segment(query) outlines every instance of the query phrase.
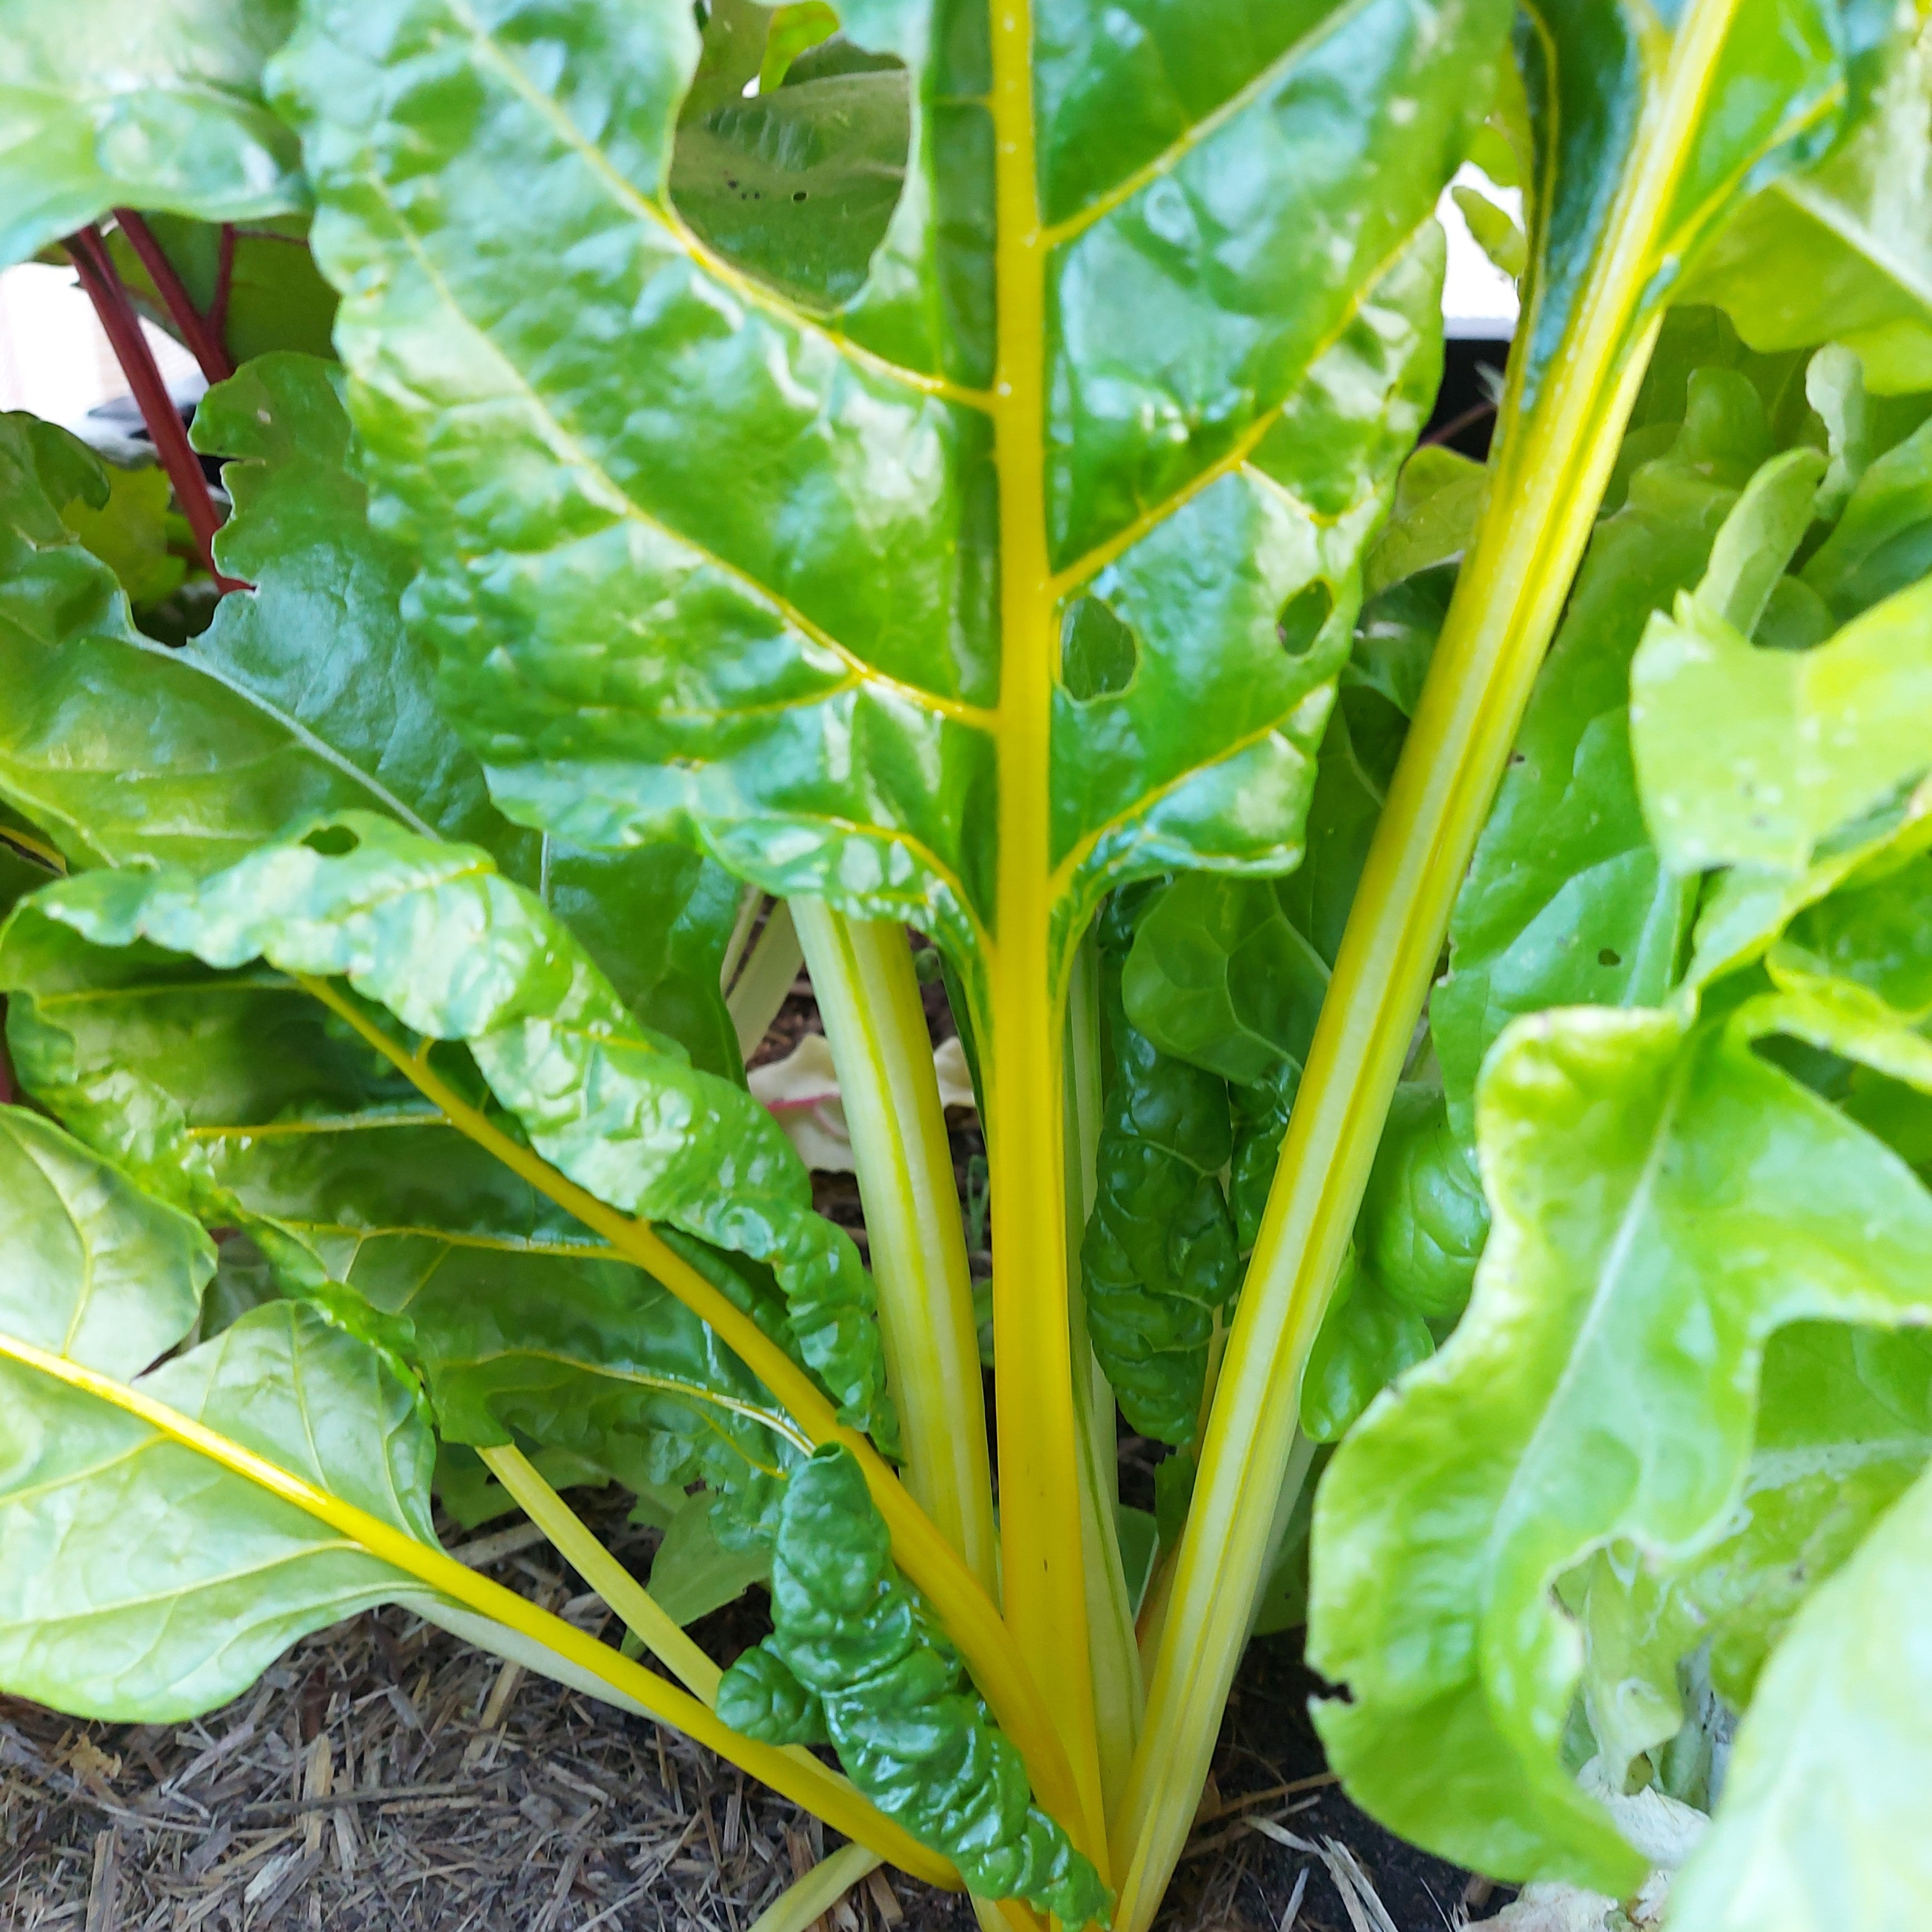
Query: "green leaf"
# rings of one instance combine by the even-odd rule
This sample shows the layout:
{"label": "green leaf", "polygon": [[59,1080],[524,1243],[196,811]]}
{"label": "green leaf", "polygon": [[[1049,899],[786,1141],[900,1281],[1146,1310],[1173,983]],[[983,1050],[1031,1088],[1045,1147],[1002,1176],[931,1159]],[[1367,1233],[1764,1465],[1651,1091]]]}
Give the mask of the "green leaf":
{"label": "green leaf", "polygon": [[791,67],[801,55],[837,34],[839,25],[837,13],[824,0],[800,0],[800,3],[779,6],[772,10],[758,78],[760,92],[768,92],[783,84]]}
{"label": "green leaf", "polygon": [[60,507],[63,520],[92,554],[112,570],[131,604],[137,609],[161,601],[179,588],[187,574],[186,560],[169,549],[167,523],[172,494],[166,474],[158,467],[124,468],[106,466],[110,500],[98,508],[80,496]]}
{"label": "green leaf", "polygon": [[[469,1141],[298,986],[256,968],[223,972],[148,948],[100,949],[36,914],[23,916],[0,950],[10,988],[10,1036],[23,1082],[88,1141],[212,1226],[245,1228],[270,1253],[286,1292],[316,1299],[406,1358],[424,1378],[446,1438],[494,1444],[520,1436],[642,1491],[705,1478],[730,1495],[737,1521],[756,1525],[793,1450],[772,1432],[770,1398],[694,1316]],[[702,1261],[784,1346],[796,1348],[774,1285],[742,1281],[706,1252]]]}
{"label": "green leaf", "polygon": [[1160,1048],[1130,1022],[1122,999],[1122,952],[1135,936],[1131,916],[1118,899],[1100,923],[1103,1105],[1096,1157],[1096,1196],[1080,1251],[1093,1348],[1130,1424],[1143,1436],[1179,1445],[1195,1438],[1216,1315],[1232,1301],[1240,1280],[1236,1230],[1218,1175],[1234,1154],[1225,1081]]}
{"label": "green leaf", "polygon": [[860,291],[903,189],[910,124],[908,77],[897,66],[880,70],[844,72],[803,80],[746,98],[731,98],[680,128],[669,182],[675,206],[700,239],[805,309],[828,312],[842,308]]}
{"label": "green leaf", "polygon": [[1753,348],[1770,351],[1847,341],[1864,362],[1867,382],[1880,394],[1932,387],[1932,92],[1928,94],[1927,40],[1902,34],[1869,65],[1880,68],[1872,100],[1852,134],[1817,166],[1784,174],[1738,209],[1692,271],[1680,299],[1722,305]]}
{"label": "green leaf", "polygon": [[1614,1547],[1591,1558],[1576,1607],[1588,1646],[1582,1692],[1605,1784],[1623,1790],[1631,1760],[1669,1744],[1685,1720],[1678,1691],[1679,1664],[1705,1646],[1711,1682],[1735,1710],[1749,1703],[1765,1663],[1806,1599],[1851,1557],[1872,1525],[1912,1482],[1932,1455],[1932,1337],[1829,1324],[1798,1323],[1773,1335],[1765,1352],[1756,1430],[1750,1460],[1722,1539],[1686,1564],[1648,1560],[1632,1548]]}
{"label": "green leaf", "polygon": [[1677,874],[1734,862],[1796,874],[1808,865],[1827,835],[1924,772],[1932,757],[1932,583],[1899,592],[1812,650],[1793,653],[1757,647],[1698,596],[1680,596],[1673,615],[1654,615],[1631,666],[1631,747],[1648,820],[1664,865]]}
{"label": "green leaf", "polygon": [[1396,1303],[1432,1322],[1454,1322],[1466,1305],[1489,1228],[1490,1217],[1480,1185],[1450,1128],[1443,1090],[1433,1083],[1416,1081],[1399,1085],[1364,1198],[1357,1236],[1360,1264]]}
{"label": "green leaf", "polygon": [[1325,1443],[1341,1440],[1380,1391],[1398,1376],[1433,1353],[1436,1340],[1422,1316],[1391,1296],[1381,1282],[1352,1257],[1345,1267],[1310,1355],[1300,1393],[1299,1413],[1301,1430],[1313,1441]]}
{"label": "green leaf", "polygon": [[408,1580],[308,1516],[86,1390],[61,1382],[4,1347],[20,1343],[135,1388],[434,1546],[427,1488],[434,1446],[413,1394],[364,1345],[292,1304],[256,1310],[201,1347],[136,1376],[193,1328],[214,1263],[212,1244],[188,1217],[140,1194],[124,1175],[37,1115],[0,1108],[4,1239],[0,1239],[0,1687],[78,1714],[160,1722],[194,1715],[235,1696],[298,1636],[398,1593]]}
{"label": "green leaf", "polygon": [[[181,862],[208,868],[230,861],[299,818],[344,805],[386,811],[418,829],[475,836],[533,872],[536,840],[506,824],[490,806],[478,769],[435,712],[426,662],[404,634],[398,606],[409,567],[401,553],[368,526],[365,493],[346,468],[349,428],[325,365],[292,356],[270,357],[203,398],[196,432],[238,459],[226,471],[238,509],[217,541],[220,559],[257,587],[224,598],[211,629],[182,650],[165,650],[134,631],[119,584],[58,519],[94,459],[76,442],[24,416],[0,418],[0,670],[15,698],[0,726],[0,794],[47,829],[75,863]],[[50,472],[50,442],[64,469]]]}
{"label": "green leaf", "polygon": [[[761,885],[946,931],[962,960],[993,921],[997,730],[989,426],[991,140],[983,52],[906,3],[848,9],[850,40],[905,62],[913,110],[904,188],[862,289],[823,326],[783,298],[810,263],[796,253],[734,271],[672,219],[668,147],[696,50],[681,0],[624,15],[594,0],[482,26],[425,0],[322,8],[277,72],[322,188],[318,255],[349,296],[340,333],[376,486],[424,558],[416,596],[454,706],[512,814],[590,845],[692,834]],[[1040,193],[1057,238],[1046,491],[1064,608],[1092,596],[1135,634],[1137,674],[1124,690],[1054,700],[1052,849],[1064,946],[1111,881],[1183,860],[1276,868],[1294,859],[1328,682],[1352,614],[1359,558],[1433,383],[1439,241],[1402,248],[1460,152],[1502,17],[1493,4],[1433,8],[1426,35],[1406,9],[1384,4],[1237,36],[1191,22],[1161,80],[1076,16],[1040,23]],[[585,412],[553,349],[565,329],[593,332],[626,410]],[[1213,222],[1210,181],[1244,178],[1244,249],[1214,266],[1173,222]],[[771,129],[832,80],[791,82],[720,112]],[[442,183],[432,230],[386,184],[405,145],[412,179]],[[1333,216],[1346,244],[1286,274],[1286,238]],[[585,88],[614,68],[636,76],[620,116],[591,124]],[[451,116],[412,79],[447,61],[472,105]],[[1285,651],[1276,619],[1312,589],[1328,616]],[[553,261],[555,304],[504,302],[508,262],[520,289]],[[1326,76],[1376,107],[1340,134]],[[538,20],[558,62],[538,71],[526,49]],[[504,168],[551,194],[503,193]],[[1193,595],[1204,572],[1226,586],[1211,601]]]}
{"label": "green leaf", "polygon": [[1426,444],[1414,451],[1402,467],[1389,522],[1370,551],[1365,572],[1365,592],[1370,598],[1392,584],[1442,563],[1460,560],[1488,499],[1488,473],[1486,466],[1442,445]]}
{"label": "green leaf", "polygon": [[190,1217],[142,1195],[127,1178],[44,1118],[16,1106],[0,1106],[0,1322],[6,1332],[48,1352],[118,1377],[134,1375],[176,1345],[194,1327],[214,1262],[213,1245]]}
{"label": "green leaf", "polygon": [[79,16],[35,0],[5,0],[0,17],[0,266],[17,262],[118,205],[171,210],[214,220],[251,219],[297,208],[304,197],[295,140],[260,98],[262,63],[286,38],[298,13],[295,0],[104,0]]}
{"label": "green leaf", "polygon": [[[533,896],[503,878],[481,850],[424,840],[382,818],[350,812],[318,824],[302,840],[268,847],[203,881],[180,869],[88,874],[42,893],[34,916],[66,926],[98,947],[152,944],[231,970],[259,958],[284,974],[346,978],[359,995],[385,1006],[412,1033],[465,1043],[478,1070],[543,1158],[610,1204],[770,1264],[776,1270],[805,1360],[826,1378],[849,1421],[890,1434],[871,1286],[848,1238],[812,1213],[810,1181],[775,1122],[740,1088],[694,1069],[673,1044],[639,1028],[578,944]],[[17,984],[32,927],[10,932],[5,979]],[[38,1047],[52,1080],[62,1076],[58,1041]],[[54,1104],[77,1119],[74,1100],[63,1094]]]}
{"label": "green leaf", "polygon": [[[158,212],[147,218],[147,226],[197,310],[217,321],[224,344],[238,366],[274,351],[292,351],[333,360],[331,330],[338,298],[316,268],[308,248],[308,218],[297,214],[225,225]],[[176,325],[142,263],[118,227],[106,237],[117,269],[146,319],[172,333]]]}
{"label": "green leaf", "polygon": [[760,1543],[735,1548],[720,1540],[717,1531],[718,1498],[701,1491],[685,1500],[652,1558],[649,1582],[652,1598],[667,1615],[685,1626],[737,1598],[752,1584],[767,1582],[770,1571],[770,1551]]}
{"label": "green leaf", "polygon": [[1090,1864],[1072,1848],[1059,1826],[1030,1803],[1025,1772],[1012,1744],[992,1726],[956,1653],[896,1570],[886,1532],[851,1453],[834,1444],[820,1450],[791,1478],[781,1511],[772,1575],[773,1634],[724,1675],[719,1712],[754,1737],[761,1710],[776,1738],[796,1735],[808,1704],[774,1690],[804,1690],[819,1701],[826,1732],[853,1783],[918,1840],[954,1860],[971,1892],[991,1899],[1019,1895],[1072,1928],[1106,1919],[1110,1898]]}
{"label": "green leaf", "polygon": [[[1517,736],[1516,747],[1457,900],[1450,927],[1450,970],[1433,992],[1430,1016],[1453,1126],[1466,1146],[1473,1143],[1475,1080],[1486,1052],[1513,1017],[1561,1005],[1656,1004],[1676,981],[1697,893],[1661,866],[1641,814],[1630,747],[1628,668],[1652,612],[1701,577],[1721,522],[1769,448],[1770,435],[1757,390],[1737,370],[1704,367],[1690,372],[1665,448],[1634,471],[1624,506],[1598,525]],[[1645,424],[1630,439],[1662,440]]]}
{"label": "green leaf", "polygon": [[1802,580],[1823,599],[1839,622],[1847,622],[1898,592],[1922,580],[1932,566],[1932,427],[1921,422],[1911,434],[1871,460],[1862,472],[1836,526],[1802,568]]}
{"label": "green leaf", "polygon": [[1923,1607],[1932,1576],[1932,1477],[1922,1477],[1888,1513],[1847,1564],[1804,1605],[1766,1670],[1732,1754],[1714,1825],[1672,1887],[1672,1924],[1714,1932],[1870,1932],[1912,1923],[1932,1885],[1932,1844],[1922,1828],[1922,1798],[1932,1772],[1932,1677],[1924,1653]]}
{"label": "green leaf", "polygon": [[[1316,1507],[1310,1660],[1352,1699],[1317,1707],[1330,1757],[1360,1802],[1419,1844],[1504,1877],[1570,1879],[1618,1896],[1635,1888],[1644,1864],[1566,1771],[1558,1750],[1581,1660],[1574,1630],[1550,1598],[1550,1585],[1594,1550],[1626,1540],[1647,1555],[1682,1561],[1717,1544],[1748,1464],[1760,1361],[1773,1330],[1800,1319],[1922,1323],[1932,1316],[1924,1257],[1932,1236],[1932,1196],[1894,1155],[1754,1052],[1745,1028],[1666,1013],[1585,1010],[1520,1022],[1491,1055],[1479,1100],[1481,1165],[1496,1221],[1470,1307],[1452,1340],[1362,1420],[1332,1462]],[[1437,1772],[1445,1751],[1459,1766],[1453,1791]]]}

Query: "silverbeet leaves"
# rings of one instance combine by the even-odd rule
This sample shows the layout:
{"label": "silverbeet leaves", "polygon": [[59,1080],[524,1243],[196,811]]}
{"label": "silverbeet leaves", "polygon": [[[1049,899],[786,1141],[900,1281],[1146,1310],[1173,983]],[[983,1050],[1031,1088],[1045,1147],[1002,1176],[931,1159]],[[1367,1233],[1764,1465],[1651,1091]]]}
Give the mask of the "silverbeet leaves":
{"label": "silverbeet leaves", "polygon": [[772,1266],[805,1360],[826,1380],[850,1422],[892,1441],[871,1285],[847,1237],[812,1213],[808,1180],[774,1122],[742,1089],[695,1070],[676,1046],[640,1029],[580,948],[532,896],[503,879],[481,850],[425,840],[374,815],[343,813],[204,880],[183,871],[94,872],[46,891],[29,916],[66,926],[96,946],[154,946],[232,970],[260,959],[281,973],[346,980],[354,992],[386,1008],[413,1039],[460,1042],[490,1090],[544,1160],[609,1204]]}
{"label": "silverbeet leaves", "polygon": [[771,1580],[773,1633],[728,1670],[719,1690],[719,1715],[748,1734],[775,1743],[831,1742],[856,1786],[914,1836],[953,1859],[970,1890],[989,1898],[1022,1897],[1071,1926],[1106,1919],[1110,1900],[1090,1862],[1072,1849],[1060,1826],[1032,1804],[1024,1767],[1012,1744],[994,1728],[954,1649],[892,1564],[889,1534],[850,1453],[834,1444],[820,1450],[791,1475],[778,1515]]}

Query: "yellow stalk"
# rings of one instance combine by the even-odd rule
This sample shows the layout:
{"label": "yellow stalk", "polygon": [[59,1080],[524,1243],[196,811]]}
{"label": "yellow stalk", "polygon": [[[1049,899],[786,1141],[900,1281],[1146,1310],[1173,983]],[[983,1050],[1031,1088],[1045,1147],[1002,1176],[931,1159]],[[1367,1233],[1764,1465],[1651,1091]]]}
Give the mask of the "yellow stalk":
{"label": "yellow stalk", "polygon": [[724,1726],[704,1704],[632,1660],[452,1558],[129,1386],[11,1336],[0,1334],[0,1354],[120,1410],[319,1520],[372,1556],[472,1612],[531,1641],[610,1686],[618,1697],[680,1730],[814,1812],[890,1862],[929,1882],[958,1890],[958,1877],[949,1863],[917,1843],[830,1770],[810,1757],[756,1743]]}
{"label": "yellow stalk", "polygon": [[593,1534],[518,1449],[511,1446],[478,1448],[478,1454],[534,1524],[632,1632],[708,1708],[715,1707],[722,1670]]}
{"label": "yellow stalk", "polygon": [[748,1932],[804,1932],[880,1864],[878,1856],[862,1844],[853,1842],[832,1852],[786,1888],[754,1922]]}
{"label": "yellow stalk", "polygon": [[1318,1026],[1225,1357],[1151,1675],[1148,1718],[1118,1831],[1128,1865],[1114,1918],[1117,1932],[1145,1932],[1185,1840],[1248,1626],[1295,1432],[1300,1380],[1339,1270],[1415,1019],[1430,986],[1457,890],[1586,541],[1654,338],[1657,321],[1634,327],[1676,189],[1738,0],[1693,0],[1635,143],[1639,160],[1623,184],[1578,308],[1582,326],[1552,362],[1534,408],[1522,414],[1520,364],[1506,406],[1495,488],[1462,574],[1373,842]]}
{"label": "yellow stalk", "polygon": [[994,421],[999,486],[1001,680],[998,718],[999,873],[994,938],[986,964],[991,1012],[983,1041],[994,1272],[993,1293],[1004,1605],[1008,1624],[1048,1696],[1056,1731],[1071,1762],[1079,1802],[1057,1815],[1105,1876],[1108,1870],[1088,1630],[1081,1497],[1066,1282],[1060,1004],[1052,946],[1049,740],[1057,644],[1045,497],[1046,254],[1038,202],[1033,111],[1031,11],[1027,0],[1004,0],[993,10],[992,113],[994,127],[998,304]]}
{"label": "yellow stalk", "polygon": [[326,980],[296,974],[297,984],[343,1019],[441,1111],[451,1125],[598,1234],[624,1258],[646,1270],[716,1330],[790,1414],[804,1448],[838,1442],[859,1460],[872,1496],[892,1534],[893,1554],[902,1570],[931,1600],[994,1712],[1025,1760],[1036,1796],[1059,1816],[1076,1815],[1079,1792],[1038,1687],[998,1611],[950,1544],[914,1503],[866,1436],[840,1423],[832,1405],[809,1376],[695,1268],[647,1226],[600,1201],[505,1132],[436,1075],[427,1059],[394,1040]]}
{"label": "yellow stalk", "polygon": [[904,1481],[914,1498],[951,1542],[989,1596],[998,1589],[998,1552],[977,1336],[958,1191],[922,1002],[904,930],[895,922],[847,920],[818,899],[798,899],[792,910],[838,1073],[863,1204],[890,1390],[905,1440]]}

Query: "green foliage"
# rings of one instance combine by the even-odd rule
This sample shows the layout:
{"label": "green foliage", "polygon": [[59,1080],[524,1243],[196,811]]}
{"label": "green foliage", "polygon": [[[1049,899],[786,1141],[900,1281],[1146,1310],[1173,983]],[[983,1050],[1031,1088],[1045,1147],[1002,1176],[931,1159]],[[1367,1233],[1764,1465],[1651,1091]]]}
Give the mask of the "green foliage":
{"label": "green foliage", "polygon": [[1021,1896],[1072,1928],[1106,1919],[1109,1898],[1090,1863],[1072,1849],[1060,1828],[1029,1802],[1024,1772],[1010,1742],[988,1724],[984,1705],[968,1685],[957,1654],[892,1569],[888,1534],[848,1450],[824,1448],[792,1477],[781,1510],[772,1563],[772,1635],[728,1672],[719,1708],[751,1735],[802,1742],[824,1728],[858,1787],[922,1841],[952,1857],[971,1889],[992,1898]]}
{"label": "green foliage", "polygon": [[162,209],[213,220],[252,219],[299,207],[303,195],[296,140],[261,100],[262,68],[296,24],[296,0],[91,0],[79,15],[32,0],[6,0],[0,19],[0,266],[16,263],[118,206]]}
{"label": "green foliage", "polygon": [[[223,594],[190,566],[160,470],[118,470],[30,416],[0,417],[0,969],[9,1058],[0,1126],[0,1688],[90,1714],[158,1722],[232,1696],[301,1632],[391,1600],[641,1708],[669,1686],[438,1571],[429,1497],[472,1522],[569,1483],[620,1484],[664,1534],[632,1632],[691,1686],[674,1720],[988,1899],[1147,1932],[1195,1811],[1224,1690],[1248,1631],[1308,1619],[1324,1739],[1352,1794],[1394,1830],[1493,1874],[1635,1892],[1654,1846],[1630,1821],[1659,1792],[1715,1812],[1673,1923],[1893,1932],[1924,1888],[1926,1466],[1932,1451],[1932,96],[1921,21],[1864,0],[1689,0],[1680,8],[1506,0],[976,4],[658,0],[88,0],[81,17],[0,0],[0,263],[133,207],[238,367],[198,408],[194,446],[224,462]],[[838,1036],[878,1288],[746,1077],[724,987],[770,892],[798,899]],[[910,1021],[830,988],[844,919],[905,922],[937,938],[987,1137],[970,1246],[993,1251],[999,1562],[955,1205],[914,978],[880,926]],[[1467,190],[1457,200],[1525,300],[1489,464],[1414,446],[1441,369],[1439,194],[1465,158],[1525,194],[1522,230]],[[677,1628],[768,1577],[774,1631],[721,1676]],[[1114,1406],[1166,1457],[1151,1515],[1115,1504]],[[110,230],[133,299],[169,327],[162,290]]]}

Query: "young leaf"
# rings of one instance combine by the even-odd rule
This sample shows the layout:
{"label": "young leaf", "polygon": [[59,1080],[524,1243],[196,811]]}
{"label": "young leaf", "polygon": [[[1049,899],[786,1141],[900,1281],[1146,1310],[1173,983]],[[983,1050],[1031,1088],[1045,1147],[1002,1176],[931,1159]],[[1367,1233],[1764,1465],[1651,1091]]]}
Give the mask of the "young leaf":
{"label": "young leaf", "polygon": [[[1555,1578],[1593,1550],[1621,1538],[1669,1560],[1691,1556],[1718,1541],[1748,1461],[1760,1358],[1775,1327],[1807,1318],[1894,1323],[1932,1318],[1922,1257],[1932,1234],[1932,1196],[1891,1152],[1752,1052],[1747,1030],[1675,1015],[1585,1010],[1520,1022],[1492,1055],[1479,1100],[1481,1162],[1496,1221],[1469,1310],[1450,1342],[1364,1420],[1336,1454],[1317,1504],[1310,1659],[1353,1699],[1318,1708],[1331,1761],[1376,1814],[1432,1848],[1514,1879],[1568,1877],[1618,1895],[1633,1889],[1644,1869],[1599,1804],[1570,1780],[1558,1750],[1580,1664],[1574,1634],[1548,1598]],[[1450,1792],[1432,1768],[1447,1741],[1461,1769]]]}
{"label": "young leaf", "polygon": [[0,267],[16,263],[119,206],[166,209],[217,221],[268,216],[300,206],[304,199],[296,141],[260,98],[262,63],[287,38],[298,10],[294,0],[111,0],[90,6],[82,18],[34,0],[7,0],[0,7]]}
{"label": "young leaf", "polygon": [[958,1655],[893,1569],[887,1528],[871,1502],[862,1472],[848,1451],[836,1444],[820,1450],[792,1477],[782,1508],[772,1569],[773,1634],[728,1672],[719,1692],[719,1714],[752,1736],[790,1740],[808,1735],[820,1720],[854,1783],[918,1839],[952,1858],[973,1892],[993,1899],[1020,1895],[1071,1928],[1106,1921],[1109,1898],[1090,1863],[1073,1849],[1060,1827],[1031,1803],[1022,1762],[967,1682]]}
{"label": "young leaf", "polygon": [[1774,1334],[1766,1348],[1755,1441],[1740,1493],[1720,1540],[1687,1564],[1648,1560],[1627,1547],[1600,1552],[1586,1566],[1582,1583],[1564,1592],[1574,1606],[1587,1646],[1582,1691],[1603,1788],[1625,1790],[1630,1762],[1647,1752],[1660,1759],[1685,1721],[1678,1689],[1680,1665],[1703,1648],[1712,1685],[1736,1711],[1749,1705],[1765,1662],[1809,1595],[1850,1559],[1871,1526],[1912,1483],[1932,1455],[1932,1338],[1919,1331],[1889,1332],[1834,1324],[1797,1323]]}
{"label": "young leaf", "polygon": [[1730,863],[1796,874],[1808,865],[1826,836],[1932,767],[1932,583],[1900,591],[1814,650],[1794,653],[1753,646],[1747,636],[1696,596],[1680,596],[1674,614],[1654,616],[1631,666],[1631,746],[1646,814],[1664,865],[1679,875]]}
{"label": "young leaf", "polygon": [[1672,1924],[1718,1932],[1870,1932],[1912,1922],[1932,1885],[1932,1844],[1922,1828],[1921,1805],[1932,1765],[1926,1714],[1932,1710],[1932,1675],[1924,1653],[1923,1605],[1932,1576],[1932,1476],[1922,1476],[1888,1513],[1847,1564],[1803,1607],[1766,1670],[1736,1744],[1714,1824],[1672,1888]]}
{"label": "young leaf", "polygon": [[1889,47],[1863,52],[1862,80],[1873,80],[1875,99],[1848,139],[1818,166],[1780,176],[1741,208],[1689,275],[1681,299],[1722,305],[1754,349],[1769,351],[1809,346],[1829,340],[1848,343],[1864,362],[1867,381],[1881,394],[1922,388],[1932,380],[1932,139],[1928,139],[1928,49],[1925,38],[1899,34]]}

